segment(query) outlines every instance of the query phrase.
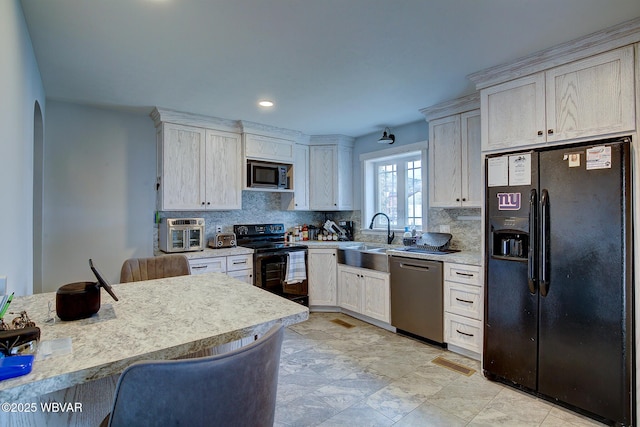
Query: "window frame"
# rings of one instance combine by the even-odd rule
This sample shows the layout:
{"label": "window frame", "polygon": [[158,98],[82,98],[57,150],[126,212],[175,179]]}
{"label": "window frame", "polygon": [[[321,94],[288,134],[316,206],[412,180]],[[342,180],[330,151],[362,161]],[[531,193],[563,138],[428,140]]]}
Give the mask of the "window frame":
{"label": "window frame", "polygon": [[[368,228],[372,218],[376,211],[375,203],[377,187],[377,179],[374,178],[377,165],[383,162],[410,156],[412,154],[419,155],[421,163],[422,202],[422,230],[427,230],[428,198],[428,185],[427,181],[428,175],[427,151],[428,147],[428,141],[421,141],[419,142],[366,153],[360,154],[361,170],[362,198],[361,223],[361,231],[365,233],[378,233],[382,232],[386,233],[386,220],[379,223],[377,219],[372,230]],[[404,225],[397,225],[391,230],[402,232],[404,231]]]}

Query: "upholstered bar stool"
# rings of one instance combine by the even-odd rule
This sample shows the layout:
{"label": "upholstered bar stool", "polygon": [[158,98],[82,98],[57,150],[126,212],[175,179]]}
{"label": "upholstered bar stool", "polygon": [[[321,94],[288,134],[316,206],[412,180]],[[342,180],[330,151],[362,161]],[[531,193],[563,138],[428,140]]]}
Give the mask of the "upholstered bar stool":
{"label": "upholstered bar stool", "polygon": [[121,375],[116,386],[115,396],[111,412],[100,425],[113,427],[124,426],[172,426],[176,425],[193,426],[271,427],[274,421],[279,364],[284,331],[282,325],[277,324],[258,340],[244,347],[224,354],[202,358],[165,361],[137,362],[126,368]]}
{"label": "upholstered bar stool", "polygon": [[126,260],[121,268],[120,283],[141,281],[169,277],[187,275],[191,274],[190,268],[188,260],[184,255],[176,254],[145,258],[134,258]]}

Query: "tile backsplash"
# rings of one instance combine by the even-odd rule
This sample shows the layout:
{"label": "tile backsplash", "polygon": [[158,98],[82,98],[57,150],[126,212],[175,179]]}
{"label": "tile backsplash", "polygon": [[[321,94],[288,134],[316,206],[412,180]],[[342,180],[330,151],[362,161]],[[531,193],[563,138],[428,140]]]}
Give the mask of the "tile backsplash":
{"label": "tile backsplash", "polygon": [[[386,243],[385,234],[361,232],[361,214],[360,210],[333,212],[298,211],[286,211],[281,208],[280,194],[275,192],[242,191],[242,210],[220,211],[199,211],[159,212],[162,218],[174,218],[201,217],[205,219],[207,240],[215,235],[215,225],[221,226],[223,232],[232,232],[234,224],[277,223],[283,223],[287,229],[304,224],[313,224],[319,227],[327,218],[335,221],[344,220],[355,221],[355,240],[380,243]],[[480,209],[433,209],[429,211],[429,231],[439,232],[442,225],[449,226],[450,232],[453,236],[451,245],[453,249],[480,251],[481,247],[481,232]],[[402,244],[402,233],[396,232],[395,244]],[[158,247],[157,225],[154,234],[154,249]]]}

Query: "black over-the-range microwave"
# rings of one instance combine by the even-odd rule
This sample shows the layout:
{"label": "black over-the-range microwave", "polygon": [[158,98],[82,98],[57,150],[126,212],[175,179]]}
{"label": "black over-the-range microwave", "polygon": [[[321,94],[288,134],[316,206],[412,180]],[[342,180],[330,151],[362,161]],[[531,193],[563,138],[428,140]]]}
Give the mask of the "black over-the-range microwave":
{"label": "black over-the-range microwave", "polygon": [[265,188],[286,189],[288,188],[287,175],[288,166],[284,164],[269,163],[254,161],[249,161],[247,164],[247,186],[253,188]]}

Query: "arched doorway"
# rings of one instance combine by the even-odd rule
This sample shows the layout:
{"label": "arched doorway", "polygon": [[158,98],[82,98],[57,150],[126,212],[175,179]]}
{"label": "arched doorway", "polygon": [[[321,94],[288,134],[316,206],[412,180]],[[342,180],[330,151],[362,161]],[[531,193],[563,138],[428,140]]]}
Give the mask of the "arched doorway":
{"label": "arched doorway", "polygon": [[33,152],[33,246],[33,293],[41,293],[43,289],[42,285],[42,241],[43,233],[42,229],[43,217],[43,182],[44,160],[44,146],[43,123],[42,113],[38,100],[34,105]]}

